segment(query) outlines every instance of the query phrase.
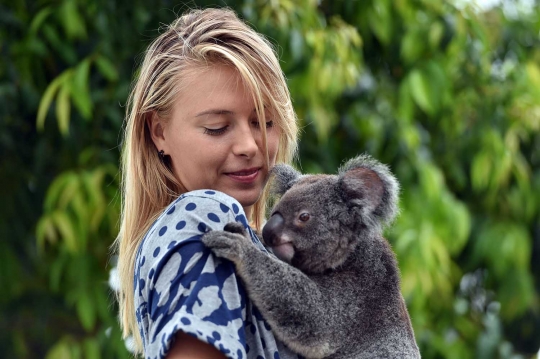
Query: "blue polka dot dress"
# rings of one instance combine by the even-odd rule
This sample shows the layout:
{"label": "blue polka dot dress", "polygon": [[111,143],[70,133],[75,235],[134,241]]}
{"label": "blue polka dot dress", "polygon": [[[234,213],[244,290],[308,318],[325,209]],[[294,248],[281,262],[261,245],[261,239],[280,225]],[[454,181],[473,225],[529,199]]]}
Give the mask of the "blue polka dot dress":
{"label": "blue polka dot dress", "polygon": [[199,190],[186,193],[173,202],[154,223],[141,243],[137,254],[134,280],[136,317],[144,346],[145,359],[165,358],[178,331],[182,331],[214,346],[228,358],[279,359],[299,358],[274,337],[268,325],[246,295],[245,289],[235,273],[233,263],[217,257],[200,241],[202,235],[209,230],[222,230],[227,223],[234,221],[242,223],[251,235],[254,245],[266,251],[249,226],[242,208],[235,199],[220,192],[207,190]]}

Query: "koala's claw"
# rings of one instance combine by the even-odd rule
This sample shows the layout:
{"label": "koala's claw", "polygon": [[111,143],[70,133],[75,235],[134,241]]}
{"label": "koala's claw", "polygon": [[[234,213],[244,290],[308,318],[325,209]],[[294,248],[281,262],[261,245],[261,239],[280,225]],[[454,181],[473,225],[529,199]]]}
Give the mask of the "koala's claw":
{"label": "koala's claw", "polygon": [[225,231],[209,231],[202,238],[202,242],[213,251],[215,255],[235,262],[241,258],[243,251],[243,246],[245,241],[243,235],[237,233],[233,233]]}
{"label": "koala's claw", "polygon": [[245,236],[246,234],[245,228],[244,227],[241,223],[235,222],[231,222],[227,224],[226,224],[224,228],[224,231],[228,231],[227,232],[240,234]]}

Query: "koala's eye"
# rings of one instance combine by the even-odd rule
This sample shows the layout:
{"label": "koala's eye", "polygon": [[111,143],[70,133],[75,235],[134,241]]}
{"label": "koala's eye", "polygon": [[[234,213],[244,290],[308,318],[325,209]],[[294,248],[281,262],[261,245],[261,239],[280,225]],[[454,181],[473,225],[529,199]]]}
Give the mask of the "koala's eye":
{"label": "koala's eye", "polygon": [[301,213],[298,218],[299,218],[299,220],[303,222],[307,222],[310,218],[310,214],[308,213]]}

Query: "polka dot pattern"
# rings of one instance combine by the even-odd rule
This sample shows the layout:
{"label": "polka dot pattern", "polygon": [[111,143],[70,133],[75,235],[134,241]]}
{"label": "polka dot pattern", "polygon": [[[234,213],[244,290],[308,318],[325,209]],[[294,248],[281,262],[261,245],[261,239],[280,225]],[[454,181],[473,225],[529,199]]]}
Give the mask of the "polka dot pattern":
{"label": "polka dot pattern", "polygon": [[163,236],[166,232],[167,230],[167,226],[163,226],[159,231],[159,236]]}
{"label": "polka dot pattern", "polygon": [[220,219],[219,218],[216,214],[212,213],[208,213],[207,215],[208,219],[209,219],[214,222],[216,223],[220,223]]}
{"label": "polka dot pattern", "polygon": [[250,228],[242,207],[232,198],[220,192],[212,190],[200,190],[186,193],[178,197],[153,224],[140,247],[136,260],[138,264],[134,278],[136,315],[147,358],[163,358],[179,329],[211,344],[228,357],[238,359],[251,358],[270,358],[297,359],[296,355],[277,342],[268,325],[246,295],[245,290],[234,274],[234,267],[230,262],[216,259],[200,240],[203,234],[210,230],[221,230],[225,224],[235,221],[243,224],[251,235],[254,245],[264,251],[261,243]]}
{"label": "polka dot pattern", "polygon": [[145,283],[146,283],[144,279],[140,279],[139,282],[139,289],[142,290],[145,288]]}
{"label": "polka dot pattern", "polygon": [[208,226],[203,222],[200,222],[197,228],[200,232],[205,233],[209,230]]}
{"label": "polka dot pattern", "polygon": [[176,230],[182,230],[186,225],[186,221],[182,220],[183,221],[179,221],[176,225]]}
{"label": "polka dot pattern", "polygon": [[247,227],[249,226],[246,218],[243,214],[241,214],[235,217],[235,221],[242,223],[245,226],[243,227]]}

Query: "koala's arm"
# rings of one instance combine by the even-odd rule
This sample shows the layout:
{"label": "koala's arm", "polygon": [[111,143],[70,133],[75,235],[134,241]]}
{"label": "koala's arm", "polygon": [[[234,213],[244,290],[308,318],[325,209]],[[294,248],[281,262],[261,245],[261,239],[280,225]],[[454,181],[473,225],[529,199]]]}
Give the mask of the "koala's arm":
{"label": "koala's arm", "polygon": [[249,236],[245,234],[241,225],[228,224],[225,231],[212,231],[205,234],[202,239],[205,245],[210,248],[218,256],[230,260],[235,264],[238,274],[244,282],[249,296],[271,327],[274,334],[293,350],[302,355],[311,358],[320,358],[328,356],[335,351],[334,346],[330,341],[331,333],[335,328],[328,314],[328,304],[317,284],[301,271],[274,257],[266,254],[254,246]]}

